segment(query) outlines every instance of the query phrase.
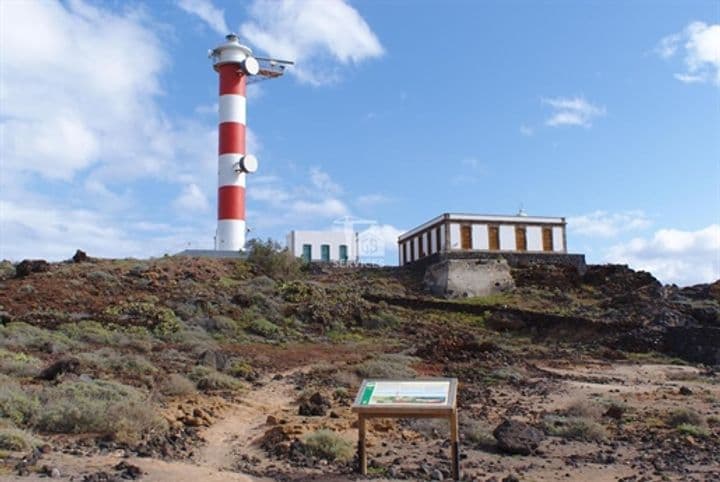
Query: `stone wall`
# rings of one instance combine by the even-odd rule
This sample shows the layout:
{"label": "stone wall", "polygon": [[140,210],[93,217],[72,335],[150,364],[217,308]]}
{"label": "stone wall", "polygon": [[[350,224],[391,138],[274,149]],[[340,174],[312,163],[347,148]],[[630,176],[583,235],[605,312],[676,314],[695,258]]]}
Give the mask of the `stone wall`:
{"label": "stone wall", "polygon": [[445,260],[493,260],[504,259],[512,268],[523,267],[533,264],[550,264],[571,266],[577,269],[581,277],[587,269],[585,258],[584,254],[540,253],[524,253],[473,251],[454,251],[447,253],[437,253],[414,262],[405,266],[414,269],[423,270],[432,265]]}
{"label": "stone wall", "polygon": [[508,262],[502,259],[445,259],[427,267],[425,272],[424,283],[427,289],[436,296],[445,296],[453,298],[484,296],[505,291],[515,287]]}

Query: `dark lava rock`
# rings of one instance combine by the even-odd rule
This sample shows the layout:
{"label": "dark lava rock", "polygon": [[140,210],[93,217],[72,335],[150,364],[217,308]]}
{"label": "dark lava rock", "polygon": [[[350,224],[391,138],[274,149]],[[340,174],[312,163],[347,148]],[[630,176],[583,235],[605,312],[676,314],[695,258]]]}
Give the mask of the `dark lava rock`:
{"label": "dark lava rock", "polygon": [[16,267],[16,278],[21,278],[33,273],[45,272],[50,269],[50,265],[47,261],[43,260],[27,260],[27,259],[20,262]]}
{"label": "dark lava rock", "polygon": [[75,263],[88,262],[90,259],[85,252],[79,249],[78,249],[74,255],[73,254],[72,261]]}
{"label": "dark lava rock", "polygon": [[693,391],[689,388],[685,386],[681,386],[679,390],[679,394],[686,396],[692,395],[693,393]]}
{"label": "dark lava rock", "polygon": [[36,378],[43,380],[52,381],[64,373],[68,373],[77,374],[80,367],[80,360],[73,358],[69,358],[67,359],[62,359],[52,364],[41,371]]}
{"label": "dark lava rock", "polygon": [[326,415],[327,411],[330,406],[330,402],[318,392],[315,392],[308,400],[304,401],[300,404],[298,413],[302,416],[322,416]]}
{"label": "dark lava rock", "polygon": [[512,454],[528,455],[535,451],[539,444],[545,437],[543,432],[523,422],[515,420],[505,420],[494,430],[493,434],[497,441],[498,448],[505,453]]}
{"label": "dark lava rock", "polygon": [[622,406],[612,403],[608,408],[604,415],[605,416],[617,420],[621,420],[624,414],[625,410]]}
{"label": "dark lava rock", "polygon": [[124,479],[129,480],[135,480],[141,478],[143,474],[141,469],[137,466],[128,463],[124,461],[122,461],[112,468],[120,472],[120,476]]}

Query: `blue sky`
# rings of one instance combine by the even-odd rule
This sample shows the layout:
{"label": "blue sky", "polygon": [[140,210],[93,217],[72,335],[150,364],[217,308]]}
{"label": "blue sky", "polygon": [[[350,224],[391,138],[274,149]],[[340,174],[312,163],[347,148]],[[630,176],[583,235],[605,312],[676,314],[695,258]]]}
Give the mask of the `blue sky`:
{"label": "blue sky", "polygon": [[77,247],[99,256],[145,257],[211,246],[215,227],[217,79],[206,54],[231,30],[257,52],[298,62],[284,78],[257,84],[248,91],[249,148],[260,160],[260,170],[248,179],[248,223],[254,236],[283,240],[289,229],[325,229],[345,215],[374,221],[385,242],[387,262],[396,262],[395,236],[445,211],[512,215],[522,206],[531,215],[567,216],[569,250],[586,253],[590,262],[620,262],[651,271],[663,281],[687,284],[720,278],[720,5],[717,1],[629,2],[312,1],[160,0],[154,2],[7,0],[0,4],[0,123],[0,257],[17,260],[28,257],[69,258]]}

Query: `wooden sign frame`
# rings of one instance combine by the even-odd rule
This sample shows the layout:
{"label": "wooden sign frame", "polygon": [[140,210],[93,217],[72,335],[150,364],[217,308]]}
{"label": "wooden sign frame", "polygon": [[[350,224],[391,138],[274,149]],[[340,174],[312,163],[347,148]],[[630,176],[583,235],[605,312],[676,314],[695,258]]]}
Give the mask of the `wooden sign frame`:
{"label": "wooden sign frame", "polygon": [[[443,418],[448,419],[450,426],[452,473],[454,480],[460,480],[459,461],[459,434],[457,404],[457,388],[458,382],[456,378],[421,378],[417,379],[400,379],[396,380],[382,379],[365,379],[362,384],[351,410],[358,414],[358,444],[359,472],[363,475],[367,475],[367,453],[366,448],[367,420],[373,418]],[[446,382],[448,386],[445,403],[402,401],[370,404],[365,398],[370,384],[396,384],[400,386],[404,384],[418,384],[423,382]]]}

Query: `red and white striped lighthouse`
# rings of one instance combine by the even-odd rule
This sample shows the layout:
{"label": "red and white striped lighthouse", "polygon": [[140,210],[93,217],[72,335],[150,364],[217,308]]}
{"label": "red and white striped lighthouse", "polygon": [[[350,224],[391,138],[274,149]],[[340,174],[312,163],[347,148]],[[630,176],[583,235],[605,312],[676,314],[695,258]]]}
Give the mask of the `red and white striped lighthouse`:
{"label": "red and white striped lighthouse", "polygon": [[246,152],[246,87],[249,81],[277,78],[283,75],[285,67],[294,62],[279,59],[254,57],[251,48],[241,44],[236,34],[228,34],[225,42],[209,52],[214,68],[219,73],[219,114],[218,185],[218,222],[215,239],[215,250],[238,251],[244,249],[246,232],[245,211],[245,198],[246,174],[253,173],[257,170],[258,162],[256,158]]}
{"label": "red and white striped lighthouse", "polygon": [[252,55],[251,49],[239,43],[238,36],[231,34],[226,37],[226,42],[211,51],[214,67],[219,75],[219,109],[218,190],[218,221],[215,242],[215,250],[237,251],[244,248],[246,231],[245,212],[245,198],[246,174],[255,172],[258,166],[257,159],[253,156],[246,153],[246,88],[248,76],[259,74],[259,63]]}

